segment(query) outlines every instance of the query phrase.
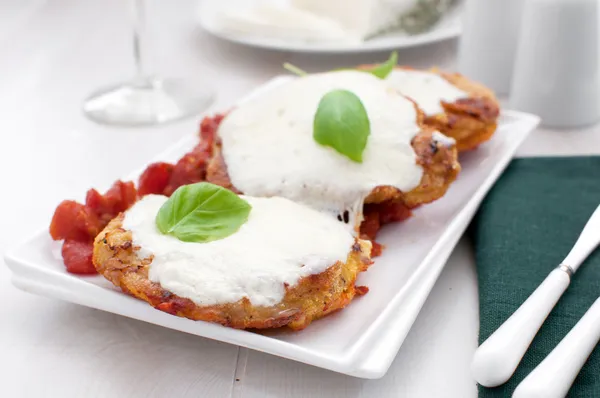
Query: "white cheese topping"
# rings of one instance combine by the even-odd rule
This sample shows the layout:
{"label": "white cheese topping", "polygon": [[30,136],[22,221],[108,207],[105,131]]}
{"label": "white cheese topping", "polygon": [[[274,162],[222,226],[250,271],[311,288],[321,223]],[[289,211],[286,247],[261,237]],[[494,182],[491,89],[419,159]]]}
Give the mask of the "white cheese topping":
{"label": "white cheese topping", "polygon": [[183,242],[174,237],[161,234],[155,224],[156,214],[167,198],[159,195],[147,195],[125,213],[123,227],[132,232],[134,246],[140,246],[139,257],[144,258],[154,254],[149,270],[149,279],[160,284],[164,289],[201,305],[233,303],[247,296],[253,305],[262,306],[275,305],[283,299],[285,293],[284,282],[293,287],[302,277],[322,272],[339,261],[345,262],[354,242],[352,235],[341,223],[316,211],[283,198],[261,198],[243,197],[252,207],[248,220],[237,232],[223,239],[206,243]]}
{"label": "white cheese topping", "polygon": [[364,40],[368,37],[376,34],[390,28],[399,26],[401,17],[406,13],[418,5],[418,0],[291,0],[294,7],[313,13],[317,15],[330,18],[338,22],[348,31],[348,35]]}
{"label": "white cheese topping", "polygon": [[231,1],[217,13],[217,22],[222,30],[245,36],[252,35],[274,40],[297,40],[309,42],[333,42],[350,45],[355,45],[373,36],[392,28],[400,27],[402,18],[419,7],[419,0],[283,0]]}
{"label": "white cheese topping", "polygon": [[[232,184],[247,195],[264,197],[282,196],[337,215],[348,209],[352,227],[360,220],[363,200],[376,186],[391,185],[407,193],[420,183],[423,171],[416,161],[416,155],[411,145],[412,138],[419,132],[414,105],[381,80],[368,73],[355,71],[340,71],[312,75],[292,80],[232,110],[221,123],[218,133],[222,139],[222,150]],[[371,130],[361,163],[355,162],[331,148],[320,145],[313,138],[313,119],[319,103],[324,94],[335,89],[349,90],[360,98],[368,114]]]}
{"label": "white cheese topping", "polygon": [[463,98],[468,98],[469,94],[461,90],[440,76],[434,73],[419,71],[395,69],[385,80],[394,88],[406,96],[414,100],[426,115],[430,116],[444,112],[440,102],[442,101],[450,103]]}
{"label": "white cheese topping", "polygon": [[339,23],[330,18],[324,17],[285,5],[264,3],[231,4],[220,13],[219,23],[223,29],[239,34],[260,36],[272,39],[274,37],[285,40],[299,40],[327,42],[327,41],[356,42]]}

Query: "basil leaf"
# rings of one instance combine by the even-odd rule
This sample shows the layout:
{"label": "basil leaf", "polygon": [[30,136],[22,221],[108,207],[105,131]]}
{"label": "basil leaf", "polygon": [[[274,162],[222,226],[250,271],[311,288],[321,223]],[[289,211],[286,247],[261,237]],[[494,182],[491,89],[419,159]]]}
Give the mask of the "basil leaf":
{"label": "basil leaf", "polygon": [[221,239],[233,234],[247,221],[251,208],[249,204],[234,193],[219,186],[203,182],[180,187],[173,194],[161,207],[156,217],[156,225],[161,233],[173,236],[184,242],[208,242]]}
{"label": "basil leaf", "polygon": [[365,108],[358,96],[348,90],[333,90],[324,95],[320,101],[313,121],[313,139],[321,145],[329,146],[356,162],[362,163],[362,154],[366,146],[368,137],[370,133],[370,122]]}
{"label": "basil leaf", "polygon": [[283,64],[284,69],[285,69],[294,74],[301,77],[308,75],[309,74],[305,71],[296,66],[286,62],[286,63]]}
{"label": "basil leaf", "polygon": [[384,79],[392,72],[398,61],[398,55],[396,51],[391,53],[391,54],[388,60],[384,63],[375,66],[369,69],[364,69],[364,71],[372,74],[380,79]]}

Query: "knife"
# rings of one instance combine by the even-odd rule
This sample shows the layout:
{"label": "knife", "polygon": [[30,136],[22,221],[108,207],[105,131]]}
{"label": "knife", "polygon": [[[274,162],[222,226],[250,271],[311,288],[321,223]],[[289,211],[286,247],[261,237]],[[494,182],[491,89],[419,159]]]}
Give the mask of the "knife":
{"label": "knife", "polygon": [[576,243],[561,264],[551,272],[541,284],[508,320],[503,323],[487,340],[482,343],[476,351],[473,359],[471,369],[473,376],[478,383],[486,387],[494,387],[505,383],[513,374],[536,334],[547,317],[569,285],[572,277],[582,263],[597,246],[600,242],[600,207],[599,205],[586,224]]}

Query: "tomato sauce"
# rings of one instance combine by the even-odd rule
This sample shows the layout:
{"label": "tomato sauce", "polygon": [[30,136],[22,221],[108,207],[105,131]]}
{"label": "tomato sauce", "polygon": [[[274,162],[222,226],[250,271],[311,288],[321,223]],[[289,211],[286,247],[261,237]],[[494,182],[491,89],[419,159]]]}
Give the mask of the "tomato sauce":
{"label": "tomato sauce", "polygon": [[380,203],[366,204],[364,207],[364,218],[360,228],[360,235],[362,239],[367,239],[371,241],[373,245],[371,254],[372,258],[381,255],[384,246],[376,242],[377,235],[382,226],[389,223],[403,221],[412,216],[411,209],[406,206],[402,201],[394,200],[390,200]]}
{"label": "tomato sauce", "polygon": [[174,166],[172,164],[163,162],[158,162],[149,165],[141,175],[138,184],[138,195],[142,197],[149,194],[163,194],[170,181]]}
{"label": "tomato sauce", "polygon": [[200,126],[200,143],[174,164],[159,162],[150,164],[141,175],[136,188],[134,182],[117,180],[108,191],[103,194],[92,188],[86,193],[85,205],[68,199],[58,205],[54,213],[49,230],[51,237],[55,240],[63,240],[62,255],[67,271],[76,274],[96,274],[92,261],[94,239],[115,216],[131,207],[138,198],[150,194],[163,194],[169,196],[180,186],[205,180],[207,166],[211,156],[217,128],[225,115],[218,114],[213,117],[205,117]]}
{"label": "tomato sauce", "polygon": [[[63,259],[68,272],[79,274],[91,274],[96,272],[92,262],[93,240],[113,218],[133,205],[137,199],[149,194],[161,194],[170,196],[179,186],[205,181],[208,164],[211,159],[217,130],[225,115],[217,114],[212,117],[205,117],[200,124],[200,141],[194,148],[175,163],[158,162],[148,165],[138,180],[137,189],[133,182],[116,181],[106,193],[102,194],[92,188],[87,192],[85,204],[69,200],[62,201],[55,210],[49,229],[51,237],[55,240],[64,240],[62,251]],[[364,219],[360,228],[360,237],[373,242],[372,257],[379,256],[384,247],[375,241],[378,232],[384,224],[405,220],[412,215],[411,210],[400,201],[387,201],[379,204],[366,204],[364,210]]]}

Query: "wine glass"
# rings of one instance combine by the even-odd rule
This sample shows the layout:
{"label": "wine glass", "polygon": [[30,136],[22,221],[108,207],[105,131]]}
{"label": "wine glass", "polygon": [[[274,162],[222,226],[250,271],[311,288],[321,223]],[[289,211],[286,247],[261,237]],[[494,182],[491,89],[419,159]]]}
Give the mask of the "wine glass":
{"label": "wine glass", "polygon": [[206,109],[213,99],[213,94],[204,87],[198,87],[190,82],[182,79],[162,79],[150,76],[144,72],[142,62],[142,52],[144,48],[144,0],[132,0],[133,16],[133,52],[136,69],[136,75],[131,81],[100,89],[87,98],[83,105],[83,110],[86,116],[99,123],[123,126],[143,126],[163,124],[197,114]]}

